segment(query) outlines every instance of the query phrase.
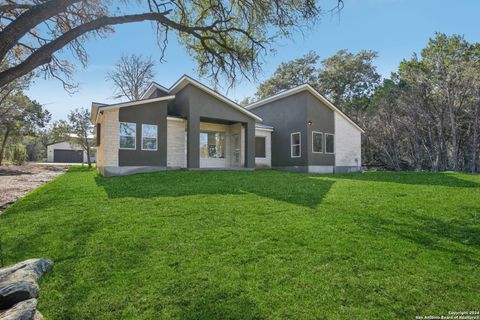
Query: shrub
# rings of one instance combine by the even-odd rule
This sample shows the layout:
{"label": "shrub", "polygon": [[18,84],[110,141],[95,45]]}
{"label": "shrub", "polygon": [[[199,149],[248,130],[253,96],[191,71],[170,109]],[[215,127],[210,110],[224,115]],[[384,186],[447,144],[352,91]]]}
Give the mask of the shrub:
{"label": "shrub", "polygon": [[20,144],[14,144],[12,154],[11,159],[12,157],[11,161],[16,165],[23,165],[26,160],[28,159],[27,152],[27,151],[24,145]]}

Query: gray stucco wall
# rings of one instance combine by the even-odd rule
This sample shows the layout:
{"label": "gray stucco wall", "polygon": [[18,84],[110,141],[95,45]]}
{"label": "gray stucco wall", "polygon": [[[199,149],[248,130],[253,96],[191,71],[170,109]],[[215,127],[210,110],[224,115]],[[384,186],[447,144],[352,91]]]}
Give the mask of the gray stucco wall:
{"label": "gray stucco wall", "polygon": [[[334,112],[319,100],[309,93],[307,93],[307,111],[308,109],[307,122],[311,120],[311,125],[307,125],[308,133],[307,137],[308,143],[308,161],[309,165],[324,165],[331,166],[335,165],[335,154],[325,154],[325,133],[335,134],[335,125]],[[312,144],[312,131],[323,132],[323,153],[313,153]]]}
{"label": "gray stucco wall", "polygon": [[[334,155],[322,153],[321,154],[313,153],[312,148],[312,131],[335,133],[334,122],[334,112],[309,93],[304,91],[272,102],[251,110],[254,113],[263,118],[264,123],[274,127],[272,134],[272,167],[282,168],[293,167],[294,170],[303,171],[307,169],[302,166],[322,165],[323,166],[333,166],[335,162]],[[291,158],[290,142],[291,134],[295,132],[301,132],[301,158]],[[311,121],[311,126],[307,123]]]}
{"label": "gray stucco wall", "polygon": [[[264,123],[274,127],[271,138],[272,140],[272,167],[305,166],[308,164],[307,146],[308,142],[307,137],[307,101],[308,95],[305,91],[276,101],[272,102],[251,110],[254,113],[263,118]],[[301,135],[301,157],[295,158],[291,157],[290,143],[291,133],[300,131]]]}
{"label": "gray stucco wall", "polygon": [[[143,105],[120,108],[119,113],[119,122],[127,122],[136,123],[136,150],[119,150],[119,166],[142,166],[165,167],[167,159],[166,153],[167,151],[167,101],[159,101]],[[158,126],[157,131],[158,136],[157,139],[158,146],[157,151],[145,151],[141,150],[142,124],[152,124]]]}
{"label": "gray stucco wall", "polygon": [[242,123],[245,127],[246,142],[245,151],[245,167],[250,168],[255,168],[255,120],[249,116],[208,94],[194,86],[189,84],[178,92],[174,101],[169,104],[169,113],[178,115],[187,118],[187,166],[190,168],[200,168],[199,150],[200,121],[227,123]]}
{"label": "gray stucco wall", "polygon": [[166,96],[170,95],[168,93],[164,91],[157,88],[157,89],[154,90],[152,94],[148,97],[146,98],[148,99],[157,98]]}

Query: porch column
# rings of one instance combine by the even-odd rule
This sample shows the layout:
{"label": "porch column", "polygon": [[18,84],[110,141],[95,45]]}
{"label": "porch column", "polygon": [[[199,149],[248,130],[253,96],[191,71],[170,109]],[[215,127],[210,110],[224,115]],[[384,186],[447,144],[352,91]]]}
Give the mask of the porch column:
{"label": "porch column", "polygon": [[245,168],[250,168],[254,169],[255,167],[255,122],[253,121],[251,122],[245,123],[244,127],[245,129],[245,159],[244,164],[245,162]]}
{"label": "porch column", "polygon": [[200,128],[200,117],[196,115],[189,115],[187,120],[187,168],[200,168],[199,153]]}

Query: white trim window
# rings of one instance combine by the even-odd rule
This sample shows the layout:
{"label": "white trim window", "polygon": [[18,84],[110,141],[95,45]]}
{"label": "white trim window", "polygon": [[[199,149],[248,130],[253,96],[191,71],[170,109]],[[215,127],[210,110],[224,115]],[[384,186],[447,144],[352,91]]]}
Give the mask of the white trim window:
{"label": "white trim window", "polygon": [[300,158],[301,156],[301,133],[299,132],[294,132],[296,133],[291,133],[291,158]]}
{"label": "white trim window", "polygon": [[120,142],[120,149],[135,150],[136,148],[136,123],[122,122],[120,122],[119,130]]}
{"label": "white trim window", "polygon": [[322,132],[312,131],[312,153],[322,153],[323,151],[323,134]]}
{"label": "white trim window", "polygon": [[156,125],[146,124],[142,124],[142,150],[147,151],[157,151],[158,147],[158,126]]}
{"label": "white trim window", "polygon": [[325,133],[325,153],[328,154],[334,154],[335,152],[335,143],[334,134]]}

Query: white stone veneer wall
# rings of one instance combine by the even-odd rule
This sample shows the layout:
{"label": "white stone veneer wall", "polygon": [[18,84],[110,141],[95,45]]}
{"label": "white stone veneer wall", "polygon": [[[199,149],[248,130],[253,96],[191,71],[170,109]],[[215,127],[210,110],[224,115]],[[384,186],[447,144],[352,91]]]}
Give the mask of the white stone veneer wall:
{"label": "white stone veneer wall", "polygon": [[255,163],[257,168],[270,168],[271,166],[271,132],[266,130],[258,129],[258,127],[255,131],[255,136],[258,137],[265,137],[265,149],[266,147],[265,154],[266,158],[260,158],[256,157],[255,159]]}
{"label": "white stone veneer wall", "polygon": [[356,128],[341,115],[336,112],[334,116],[335,118],[335,166],[342,166],[357,167],[361,166],[361,132]]}
{"label": "white stone veneer wall", "polygon": [[101,171],[103,171],[103,167],[113,166],[117,168],[118,164],[119,136],[119,109],[112,109],[110,110],[104,110],[103,113],[99,115],[99,120],[97,121],[101,124],[100,135],[100,145],[97,149],[97,168]]}
{"label": "white stone veneer wall", "polygon": [[167,118],[167,166],[173,168],[186,168],[187,164],[186,155],[186,120],[182,119],[174,118]]}

